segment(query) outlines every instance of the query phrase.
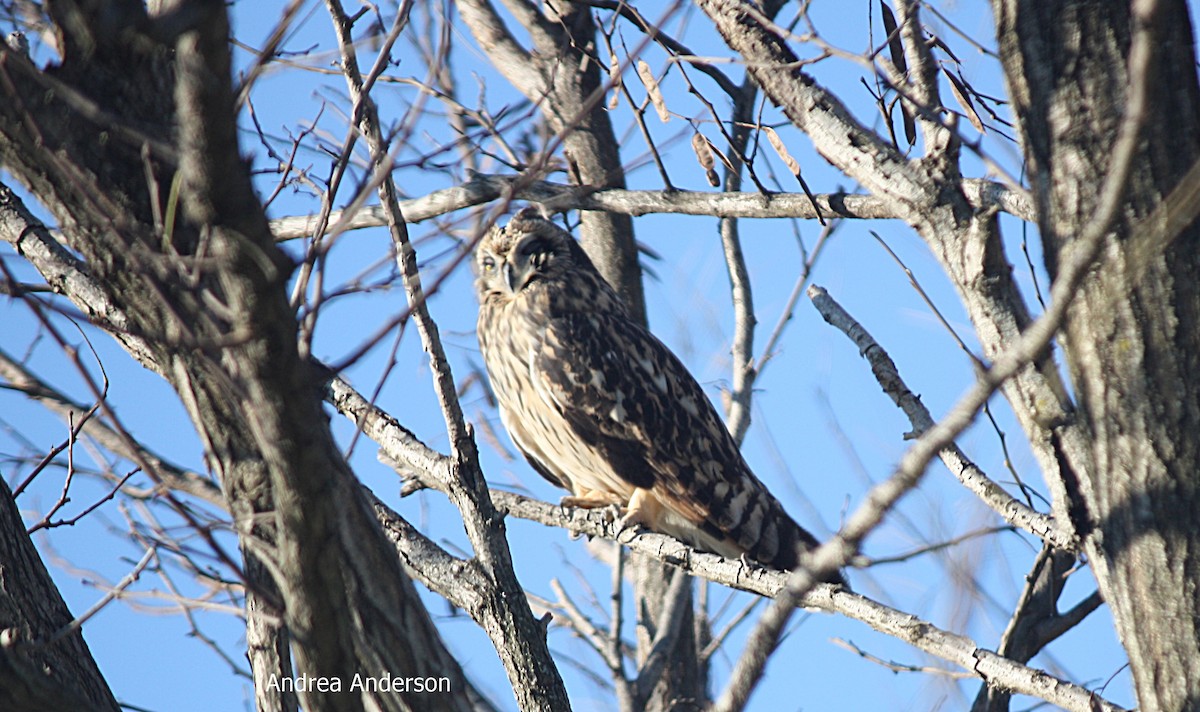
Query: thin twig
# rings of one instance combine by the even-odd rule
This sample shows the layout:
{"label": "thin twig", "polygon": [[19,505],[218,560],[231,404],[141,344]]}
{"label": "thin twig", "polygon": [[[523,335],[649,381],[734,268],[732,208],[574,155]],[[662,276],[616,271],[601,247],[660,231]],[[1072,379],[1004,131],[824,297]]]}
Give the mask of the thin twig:
{"label": "thin twig", "polygon": [[61,628],[44,641],[37,643],[48,646],[77,632],[84,624],[124,591],[129,586],[137,580],[142,572],[157,552],[157,547],[148,547],[140,560],[130,572],[98,601],[85,612]]}
{"label": "thin twig", "polygon": [[[382,51],[371,74],[364,78],[359,71],[349,21],[339,0],[327,0],[342,53],[342,67],[355,107],[356,122],[367,139],[382,207],[386,214],[409,306],[425,351],[429,354],[435,389],[451,445],[451,463],[448,470],[451,499],[460,511],[476,557],[492,584],[484,595],[497,603],[482,609],[493,618],[492,625],[485,625],[505,665],[506,671],[519,701],[528,706],[551,710],[567,705],[566,691],[547,647],[544,631],[534,619],[528,605],[516,604],[525,597],[514,573],[508,544],[479,467],[476,445],[462,412],[450,367],[435,323],[429,313],[416,258],[399,201],[399,192],[390,172],[391,158],[376,106],[369,93],[374,78],[387,63],[387,51]],[[397,15],[395,27],[403,27],[411,3],[406,3]],[[388,35],[398,35],[398,29]]]}
{"label": "thin twig", "polygon": [[903,664],[883,659],[866,651],[851,641],[839,638],[833,638],[833,643],[853,652],[867,661],[875,663],[895,673],[904,672],[929,673],[949,677],[953,679],[970,679],[976,677],[969,672],[953,671],[938,667]]}

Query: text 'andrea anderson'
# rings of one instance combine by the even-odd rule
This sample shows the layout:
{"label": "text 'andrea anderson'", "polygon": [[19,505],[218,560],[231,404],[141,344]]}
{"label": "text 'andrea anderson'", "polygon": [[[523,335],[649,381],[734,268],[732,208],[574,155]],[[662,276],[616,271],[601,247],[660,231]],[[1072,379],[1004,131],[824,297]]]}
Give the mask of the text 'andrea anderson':
{"label": "text 'andrea anderson'", "polygon": [[365,676],[357,673],[347,684],[339,677],[312,676],[303,674],[293,677],[271,675],[267,683],[267,688],[274,691],[287,692],[371,692],[394,693],[449,693],[451,689],[451,680],[446,677],[412,677],[393,675],[386,672],[379,676]]}

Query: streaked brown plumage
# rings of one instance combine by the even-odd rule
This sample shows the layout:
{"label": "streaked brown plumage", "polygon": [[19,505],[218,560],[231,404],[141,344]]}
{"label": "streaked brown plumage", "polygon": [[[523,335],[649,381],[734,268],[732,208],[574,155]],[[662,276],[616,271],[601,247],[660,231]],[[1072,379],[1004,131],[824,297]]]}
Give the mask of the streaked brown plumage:
{"label": "streaked brown plumage", "polygon": [[768,566],[789,569],[797,565],[799,552],[817,545],[813,536],[796,524],[750,470],[713,405],[681,362],[653,335],[630,317],[623,303],[572,237],[531,209],[525,209],[505,227],[492,229],[477,249],[478,336],[503,423],[533,468],[553,483],[572,492],[563,504],[594,507],[616,504],[627,509],[625,519],[729,557],[745,555]]}

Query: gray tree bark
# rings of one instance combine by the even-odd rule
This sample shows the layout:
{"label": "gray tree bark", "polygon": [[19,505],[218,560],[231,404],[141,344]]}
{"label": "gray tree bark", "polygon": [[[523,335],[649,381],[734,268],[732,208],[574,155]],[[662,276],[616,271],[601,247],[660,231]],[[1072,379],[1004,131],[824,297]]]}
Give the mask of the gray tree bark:
{"label": "gray tree bark", "polygon": [[[62,65],[44,70],[0,44],[0,162],[51,210],[100,295],[90,301],[43,273],[179,391],[202,437],[238,528],[247,584],[248,641],[262,709],[288,709],[295,700],[263,692],[264,680],[292,672],[342,678],[391,672],[452,678],[453,696],[409,698],[303,695],[308,708],[467,709],[474,703],[462,672],[446,650],[332,439],[320,403],[322,378],[297,350],[297,328],[283,288],[292,266],[278,250],[237,149],[224,9],[216,0],[180,4],[153,18],[134,0],[103,3],[61,0],[51,6],[61,33]],[[1200,705],[1199,531],[1190,524],[1200,507],[1200,286],[1200,251],[1194,226],[1163,245],[1140,234],[1200,154],[1200,111],[1190,28],[1185,3],[1110,2],[995,0],[999,36],[1052,277],[1095,213],[1129,96],[1131,35],[1145,22],[1158,34],[1151,75],[1157,91],[1126,197],[1103,254],[1072,307],[1062,340],[1076,388],[1068,394],[1048,351],[1004,387],[1054,491],[1053,543],[1072,553],[1083,544],[1130,658],[1142,709],[1185,710]],[[958,172],[959,139],[938,119],[937,81],[913,3],[896,3],[911,68],[907,98],[919,119],[926,155],[910,160],[858,123],[838,100],[799,69],[785,37],[748,4],[734,0],[697,0],[764,91],[835,165],[873,192],[860,203],[912,223],[947,269],[977,329],[987,358],[996,358],[1032,322],[1003,252],[993,204]],[[587,3],[547,14],[526,2],[505,3],[532,38],[533,53],[518,46],[485,0],[458,0],[459,11],[495,64],[540,108],[563,145],[573,181],[612,191],[575,199],[595,209],[625,190],[617,142],[601,102],[595,25]],[[77,633],[48,646],[36,646],[70,619],[28,542],[7,490],[0,491],[0,706],[110,708],[115,704]],[[670,601],[667,569],[649,560],[636,566],[640,621],[651,641],[664,610],[685,603],[675,650],[661,680],[641,680],[637,705],[662,710],[705,704],[704,667],[694,652],[689,590]],[[608,279],[644,314],[630,215],[585,208],[580,236]],[[447,562],[485,602],[458,602],[480,621],[503,619],[519,590],[494,588],[472,560]],[[545,669],[541,688],[512,679],[522,708],[562,709],[567,703],[555,670]],[[1035,647],[1016,624],[1006,655],[1025,660]],[[418,533],[392,527],[402,553],[419,547]],[[44,657],[62,678],[30,675]],[[1057,552],[1045,590],[1072,554]],[[1030,600],[1055,602],[1057,595],[1032,587]],[[520,660],[543,661],[544,646],[532,646]],[[966,660],[973,645],[959,640],[952,655]],[[503,539],[502,521],[494,512],[487,525]],[[545,189],[517,179],[516,193]],[[686,195],[657,196],[678,209]],[[9,587],[11,566],[23,587]]]}
{"label": "gray tree bark", "polygon": [[[886,204],[921,235],[959,293],[987,358],[994,359],[1016,340],[1032,318],[1016,282],[1004,253],[995,211],[972,207],[958,161],[962,146],[956,134],[941,122],[920,120],[926,155],[910,160],[856,119],[842,101],[806,74],[785,39],[762,21],[762,15],[740,0],[696,0],[730,47],[747,61],[748,71],[769,99],[781,107],[795,126],[805,132],[823,157]],[[1003,391],[1030,442],[1053,496],[1053,512],[1064,537],[1077,547],[1066,507],[1070,504],[1069,487],[1073,471],[1087,466],[1086,434],[1066,415],[1073,408],[1050,352],[1005,382]],[[919,81],[908,89],[925,103],[918,109],[928,115],[940,106],[937,82],[925,83],[926,71],[914,71]],[[931,61],[924,41],[905,46],[916,55],[909,65],[918,68]],[[914,9],[904,25],[918,22]]]}
{"label": "gray tree bark", "polygon": [[1050,275],[1098,207],[1101,178],[1108,172],[1118,127],[1130,104],[1130,82],[1139,78],[1130,58],[1131,33],[1143,22],[1155,33],[1150,69],[1152,92],[1134,168],[1119,212],[1094,270],[1070,308],[1063,341],[1080,408],[1078,415],[1090,431],[1093,466],[1081,472],[1074,522],[1130,660],[1141,710],[1195,710],[1200,703],[1200,533],[1194,522],[1200,507],[1200,260],[1200,228],[1191,224],[1166,245],[1147,245],[1142,227],[1200,156],[1200,102],[1188,9],[1184,2],[1138,3],[1104,2],[1005,0],[994,3],[1001,53],[1025,151]]}
{"label": "gray tree bark", "polygon": [[115,712],[120,708],[97,667],[79,629],[56,640],[56,634],[74,620],[28,535],[7,484],[0,477],[0,708],[14,712],[40,712],[51,709],[104,710]]}

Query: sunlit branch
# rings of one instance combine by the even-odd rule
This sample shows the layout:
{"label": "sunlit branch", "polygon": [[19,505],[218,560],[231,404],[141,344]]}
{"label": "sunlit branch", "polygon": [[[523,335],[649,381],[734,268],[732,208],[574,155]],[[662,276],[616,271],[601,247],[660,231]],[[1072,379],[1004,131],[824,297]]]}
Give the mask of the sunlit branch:
{"label": "sunlit branch", "polygon": [[[1102,700],[1085,689],[979,648],[971,639],[936,627],[915,617],[839,587],[819,583],[799,599],[800,606],[848,616],[968,670],[992,684],[1043,699],[1070,711],[1089,712],[1097,708],[1114,712],[1121,709]],[[788,574],[698,551],[674,538],[650,532],[625,529],[605,511],[562,507],[493,488],[489,494],[499,513],[565,529],[577,534],[614,540],[636,552],[717,583],[773,598],[786,586]],[[450,486],[445,473],[435,474],[449,465],[449,459],[428,448],[383,411],[368,404],[344,382],[335,379],[328,396],[334,405],[381,445],[382,453],[400,465],[403,474],[445,494]]]}
{"label": "sunlit branch", "polygon": [[[802,193],[709,192],[684,190],[656,191],[580,187],[544,181],[530,183],[523,177],[480,174],[463,184],[397,203],[409,222],[416,223],[512,195],[514,199],[541,203],[556,213],[574,210],[603,211],[634,216],[650,214],[674,214],[719,217],[817,219],[818,215],[814,202]],[[892,201],[865,194],[829,193],[815,195],[815,203],[824,217],[855,219],[894,219],[903,217]],[[966,180],[963,187],[967,197],[976,209],[995,208],[1027,221],[1035,220],[1034,210],[1027,195],[1002,184],[985,180]],[[271,228],[278,241],[310,236],[321,223],[320,215],[301,215],[272,220]],[[346,231],[387,225],[387,217],[382,207],[370,206],[358,210],[340,227]],[[337,224],[342,218],[342,211],[329,214],[327,224]]]}

